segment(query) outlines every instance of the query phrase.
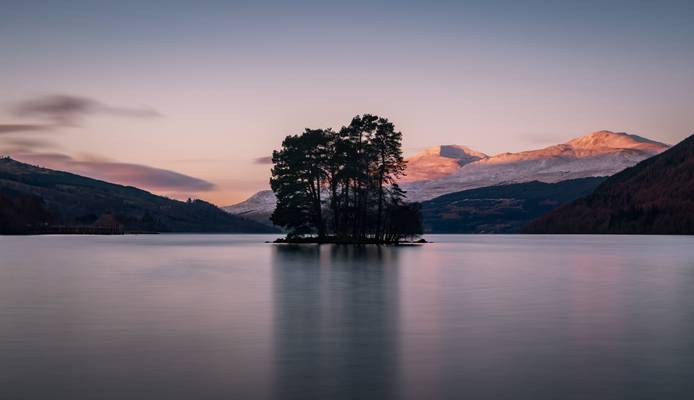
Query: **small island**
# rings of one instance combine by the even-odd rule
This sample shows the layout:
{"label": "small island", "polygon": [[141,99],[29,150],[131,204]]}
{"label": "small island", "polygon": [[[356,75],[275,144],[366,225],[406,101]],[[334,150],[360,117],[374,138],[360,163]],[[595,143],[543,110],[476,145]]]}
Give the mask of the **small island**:
{"label": "small island", "polygon": [[271,218],[273,223],[286,229],[288,236],[275,242],[282,243],[398,244],[408,242],[424,243],[424,239],[416,240],[422,233],[421,208],[419,203],[406,202],[406,193],[396,183],[405,173],[406,163],[402,155],[402,135],[388,119],[373,114],[356,115],[349,124],[336,131],[332,129],[306,129],[300,134],[287,136],[283,141],[281,149],[273,152],[272,160],[273,165],[270,183],[278,202]]}

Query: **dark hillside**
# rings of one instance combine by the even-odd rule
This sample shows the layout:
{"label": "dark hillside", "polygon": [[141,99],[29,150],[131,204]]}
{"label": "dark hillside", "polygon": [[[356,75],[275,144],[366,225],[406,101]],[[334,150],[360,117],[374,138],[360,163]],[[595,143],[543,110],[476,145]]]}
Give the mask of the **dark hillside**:
{"label": "dark hillside", "polygon": [[562,207],[543,216],[529,225],[524,231],[528,233],[600,233],[623,234],[694,234],[694,134],[675,146],[664,152],[612,176],[597,188],[593,194]]}
{"label": "dark hillside", "polygon": [[501,185],[473,189],[444,195],[423,203],[422,211],[425,231],[432,233],[517,233],[530,221],[557,207],[589,194],[607,178],[601,177],[595,177],[563,181],[556,183],[547,183],[535,181],[517,184]]}
{"label": "dark hillside", "polygon": [[3,157],[0,161],[0,233],[40,233],[46,231],[55,231],[56,227],[92,227],[103,215],[109,215],[109,221],[125,231],[170,232],[241,232],[253,233],[276,232],[272,228],[227,213],[213,205],[200,200],[182,202],[155,195],[141,189],[114,184],[69,173],[36,167]]}

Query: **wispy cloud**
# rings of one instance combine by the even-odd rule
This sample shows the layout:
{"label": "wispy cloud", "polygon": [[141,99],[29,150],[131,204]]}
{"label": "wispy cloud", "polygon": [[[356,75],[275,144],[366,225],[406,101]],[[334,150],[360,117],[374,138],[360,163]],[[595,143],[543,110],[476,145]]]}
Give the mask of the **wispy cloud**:
{"label": "wispy cloud", "polygon": [[34,151],[40,148],[53,148],[57,147],[56,144],[50,141],[38,138],[18,137],[7,137],[0,139],[0,143],[3,147],[8,148],[12,148],[23,152],[30,151]]}
{"label": "wispy cloud", "polygon": [[21,101],[12,107],[11,111],[18,117],[40,118],[49,121],[54,125],[61,126],[69,126],[78,124],[86,115],[103,114],[135,118],[150,118],[162,116],[156,110],[146,107],[125,107],[109,105],[88,97],[63,94],[54,94]]}
{"label": "wispy cloud", "polygon": [[32,132],[45,130],[51,127],[50,125],[34,124],[0,124],[0,134],[7,134],[21,132]]}
{"label": "wispy cloud", "polygon": [[[518,140],[528,144],[539,146],[542,145],[551,145],[559,143],[562,139],[561,140],[561,135],[554,134],[546,132],[525,132],[517,136]],[[568,138],[565,139],[568,140]]]}
{"label": "wispy cloud", "polygon": [[84,161],[72,160],[69,162],[76,167],[84,171],[86,175],[98,176],[105,180],[161,191],[187,191],[196,192],[209,191],[215,189],[215,185],[208,181],[179,173],[174,171],[137,164],[114,162]]}
{"label": "wispy cloud", "polygon": [[[8,135],[0,139],[0,153],[10,155],[18,160],[54,169],[63,170],[116,183],[133,186],[164,193],[193,193],[211,191],[217,187],[211,182],[174,171],[135,163],[125,163],[91,154],[69,155],[56,148],[55,143],[34,137],[15,137]],[[16,104],[11,110],[14,115],[18,117],[37,119],[44,123],[0,124],[0,134],[7,134],[45,131],[55,128],[78,125],[87,115],[104,114],[136,118],[151,118],[161,115],[151,108],[133,108],[108,105],[90,98],[70,95],[50,95],[27,100]]]}
{"label": "wispy cloud", "polygon": [[[54,169],[63,170],[90,177],[120,184],[134,186],[159,192],[194,193],[214,190],[216,186],[211,182],[170,170],[132,163],[125,163],[87,154],[78,158],[58,152],[50,151],[51,144],[46,141],[13,139],[12,141],[4,141],[8,146],[0,149],[0,153],[6,153],[21,161]],[[35,151],[38,147],[41,151]]]}
{"label": "wispy cloud", "polygon": [[272,164],[272,157],[270,156],[267,156],[263,157],[258,157],[253,160],[254,163],[263,165]]}

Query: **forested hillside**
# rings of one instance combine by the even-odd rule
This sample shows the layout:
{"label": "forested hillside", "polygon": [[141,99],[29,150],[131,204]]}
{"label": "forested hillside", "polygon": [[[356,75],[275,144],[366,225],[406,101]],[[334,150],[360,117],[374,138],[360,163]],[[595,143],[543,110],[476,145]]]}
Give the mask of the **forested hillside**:
{"label": "forested hillside", "polygon": [[422,209],[425,232],[432,233],[517,233],[532,220],[559,206],[591,193],[606,177],[593,177],[563,181],[556,183],[533,182],[485,187],[444,195],[423,203]]}
{"label": "forested hillside", "polygon": [[155,195],[140,189],[105,182],[65,172],[36,167],[3,157],[0,161],[0,233],[35,233],[76,231],[78,226],[88,233],[98,222],[110,225],[112,231],[165,232],[275,232],[273,228],[229,214],[209,203],[199,200],[183,202]]}
{"label": "forested hillside", "polygon": [[530,233],[601,233],[624,234],[694,234],[694,134],[667,151],[644,161],[611,177],[598,187],[593,194],[553,211],[530,224],[524,231]]}

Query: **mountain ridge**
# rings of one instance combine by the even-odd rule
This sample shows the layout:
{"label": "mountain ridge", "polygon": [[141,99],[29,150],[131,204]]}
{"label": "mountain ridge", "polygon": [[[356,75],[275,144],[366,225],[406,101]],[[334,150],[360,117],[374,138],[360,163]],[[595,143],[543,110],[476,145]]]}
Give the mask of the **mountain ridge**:
{"label": "mountain ridge", "polygon": [[183,202],[155,195],[139,188],[115,184],[70,173],[29,165],[7,157],[0,159],[0,231],[7,233],[43,233],[60,227],[67,230],[78,227],[92,227],[106,215],[113,225],[121,226],[124,231],[147,232],[251,232],[263,233],[278,232],[275,228],[229,214],[209,203],[199,200]]}
{"label": "mountain ridge", "polygon": [[[446,194],[477,188],[527,182],[535,180],[548,183],[590,177],[609,176],[667,149],[669,145],[628,133],[603,130],[580,136],[563,143],[538,149],[512,153],[501,153],[491,156],[462,145],[444,145],[431,147],[408,158],[407,176],[401,182],[401,186],[406,190],[408,201],[426,201]],[[244,201],[231,206],[221,207],[226,211],[268,224],[269,217],[274,208],[274,196],[270,190],[264,190]],[[433,175],[433,179],[426,178]]]}
{"label": "mountain ridge", "polygon": [[402,180],[404,182],[410,182],[425,179],[434,179],[440,177],[447,176],[463,165],[483,159],[487,158],[490,156],[462,145],[441,145],[428,148],[421,152],[407,159],[408,163],[407,174]]}
{"label": "mountain ridge", "polygon": [[643,161],[612,176],[598,187],[591,195],[559,208],[530,223],[524,230],[525,233],[653,234],[694,234],[694,136],[693,134],[665,152]]}
{"label": "mountain ridge", "polygon": [[450,192],[495,185],[525,182],[535,180],[548,183],[593,176],[608,176],[667,149],[669,145],[647,139],[640,136],[602,130],[578,137],[567,142],[535,150],[531,150],[514,153],[502,153],[462,165],[447,175],[428,180],[421,180],[403,183],[402,187],[408,191],[408,201],[424,201]]}

